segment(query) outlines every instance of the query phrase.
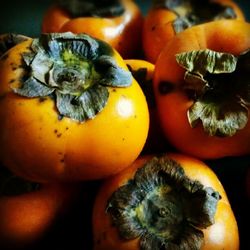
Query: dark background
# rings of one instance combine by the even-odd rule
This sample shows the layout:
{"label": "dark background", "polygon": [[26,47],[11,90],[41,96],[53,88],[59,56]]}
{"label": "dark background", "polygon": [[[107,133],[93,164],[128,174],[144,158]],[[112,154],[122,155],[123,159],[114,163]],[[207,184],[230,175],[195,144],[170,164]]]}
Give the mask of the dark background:
{"label": "dark background", "polygon": [[[83,190],[78,199],[75,203],[70,212],[58,221],[51,230],[38,245],[30,248],[33,249],[57,249],[63,250],[70,249],[82,249],[86,250],[91,249],[91,215],[93,199],[95,193],[100,183],[98,182],[83,183]],[[227,193],[237,220],[239,228],[241,245],[241,250],[246,250],[250,249],[249,229],[248,229],[250,221],[249,217],[250,207],[246,192],[246,175],[247,171],[250,167],[250,156],[243,157],[229,157],[217,160],[205,161],[215,172],[221,181]],[[6,33],[13,32],[26,35],[31,37],[35,37],[39,36],[42,19],[44,13],[47,8],[51,4],[52,0],[35,1],[29,0],[24,1],[7,1],[1,6],[0,17],[0,33]],[[241,6],[247,17],[247,20],[250,21],[250,0],[235,1]],[[141,1],[138,1],[145,15],[150,5],[150,1]],[[86,199],[86,186],[87,186],[89,197],[88,202]]]}

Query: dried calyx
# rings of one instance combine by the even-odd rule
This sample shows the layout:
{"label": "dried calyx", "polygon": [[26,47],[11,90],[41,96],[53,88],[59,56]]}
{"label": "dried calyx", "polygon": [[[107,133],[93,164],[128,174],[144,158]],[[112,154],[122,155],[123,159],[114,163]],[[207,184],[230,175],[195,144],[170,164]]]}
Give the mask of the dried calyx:
{"label": "dried calyx", "polygon": [[227,53],[221,53],[206,49],[181,53],[176,55],[176,59],[180,66],[186,69],[186,72],[184,78],[184,82],[182,86],[183,90],[189,93],[194,102],[188,111],[188,117],[191,127],[195,127],[201,120],[205,132],[212,136],[232,136],[239,130],[243,129],[246,125],[248,121],[248,117],[250,102],[250,81],[248,76],[250,69],[250,51],[247,51],[238,56]]}
{"label": "dried calyx", "polygon": [[7,51],[16,45],[22,42],[27,40],[28,38],[28,37],[21,35],[13,33],[6,33],[8,34],[1,35],[0,40],[0,57]]}
{"label": "dried calyx", "polygon": [[236,15],[232,7],[220,4],[210,0],[202,0],[204,1],[196,0],[154,0],[154,8],[166,8],[170,10],[176,14],[177,18],[173,22],[173,27],[176,33],[180,32],[189,27],[199,24],[215,20],[226,19],[235,19]]}
{"label": "dried calyx", "polygon": [[65,116],[75,120],[81,122],[94,118],[105,106],[108,100],[109,94],[107,87],[127,87],[131,85],[132,81],[132,77],[130,72],[118,66],[113,56],[114,51],[109,45],[84,34],[75,35],[69,32],[67,33],[62,33],[42,34],[39,39],[34,39],[29,52],[22,53],[23,59],[23,67],[25,70],[25,74],[20,80],[20,85],[12,84],[11,86],[15,93],[30,98],[51,96],[56,102],[56,106],[60,116]]}
{"label": "dried calyx", "polygon": [[114,17],[119,16],[123,14],[125,10],[121,0],[94,0],[90,1],[86,0],[56,0],[57,5],[58,5],[68,11],[72,17],[72,18],[81,17]]}
{"label": "dried calyx", "polygon": [[10,172],[7,168],[0,166],[0,197],[12,196],[16,196],[20,195],[39,190],[41,186],[37,183],[31,182],[23,179],[17,176]]}
{"label": "dried calyx", "polygon": [[182,167],[176,162],[166,157],[155,157],[137,170],[133,179],[129,180],[127,184],[122,186],[113,193],[108,202],[107,206],[107,210],[122,239],[127,240],[140,238],[140,250],[152,249],[156,250],[169,249],[200,249],[203,243],[204,236],[201,230],[206,228],[214,223],[214,217],[220,197],[219,193],[215,191],[210,187],[204,187],[200,182],[189,179],[186,175]]}

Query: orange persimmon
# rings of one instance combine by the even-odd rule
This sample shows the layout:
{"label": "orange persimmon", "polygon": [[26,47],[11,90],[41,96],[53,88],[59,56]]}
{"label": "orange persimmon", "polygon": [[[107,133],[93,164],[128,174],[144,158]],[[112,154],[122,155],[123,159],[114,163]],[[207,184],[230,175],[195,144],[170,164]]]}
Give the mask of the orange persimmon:
{"label": "orange persimmon", "polygon": [[112,1],[98,0],[96,1],[58,1],[45,12],[42,24],[42,32],[65,32],[70,31],[74,33],[85,33],[97,38],[105,41],[117,50],[121,54],[123,58],[130,58],[136,56],[141,47],[141,34],[143,22],[143,17],[139,8],[135,2],[131,0],[116,0]]}
{"label": "orange persimmon", "polygon": [[54,183],[43,184],[33,183],[13,175],[4,167],[0,166],[0,219],[0,249],[20,249],[34,244],[37,242],[50,230],[57,219],[65,214],[75,199],[78,192],[78,184],[74,184],[70,183],[66,184]]}
{"label": "orange persimmon", "polygon": [[188,0],[184,1],[160,0],[155,0],[154,4],[147,14],[145,18],[143,29],[143,49],[147,60],[153,63],[155,63],[159,54],[164,47],[171,39],[174,36],[187,28],[200,24],[220,19],[237,19],[244,20],[245,18],[243,12],[235,2],[230,0]]}
{"label": "orange persimmon", "polygon": [[248,116],[250,95],[249,97],[250,47],[250,24],[243,21],[229,20],[224,20],[196,26],[188,29],[175,36],[166,46],[159,56],[155,66],[154,83],[154,89],[159,117],[164,134],[171,144],[181,151],[199,158],[208,159],[219,158],[227,156],[235,156],[246,155],[250,153],[250,124]]}
{"label": "orange persimmon", "polygon": [[224,189],[214,172],[202,162],[194,158],[180,154],[169,153],[159,157],[151,155],[140,157],[128,168],[124,170],[117,175],[107,179],[100,189],[95,201],[93,213],[93,233],[95,250],[109,250],[170,249],[196,249],[209,250],[230,249],[234,250],[239,249],[239,238],[237,222]]}
{"label": "orange persimmon", "polygon": [[2,56],[0,62],[0,148],[0,161],[17,175],[38,182],[44,182],[52,180],[77,180],[100,179],[116,173],[131,164],[139,155],[145,143],[148,134],[149,118],[147,103],[144,95],[140,87],[129,71],[121,56],[108,44],[84,34],[62,33],[44,34],[39,38],[30,39],[15,46]]}

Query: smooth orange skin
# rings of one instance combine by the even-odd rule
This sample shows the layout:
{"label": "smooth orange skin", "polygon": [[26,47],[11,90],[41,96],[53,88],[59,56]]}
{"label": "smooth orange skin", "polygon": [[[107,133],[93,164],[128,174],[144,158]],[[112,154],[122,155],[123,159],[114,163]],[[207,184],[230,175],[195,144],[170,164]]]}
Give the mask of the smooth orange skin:
{"label": "smooth orange skin", "polygon": [[[172,23],[177,17],[175,13],[169,10],[162,8],[158,8],[154,9],[152,8],[147,14],[144,21],[143,30],[142,35],[143,33],[143,49],[146,59],[151,62],[155,63],[161,51],[164,47],[176,34],[173,28]],[[242,11],[237,4],[230,0],[215,0],[210,2],[216,2],[233,8],[236,14],[236,19],[241,20],[245,20],[245,17]]]}
{"label": "smooth orange skin", "polygon": [[[187,111],[193,103],[178,87],[183,81],[184,77],[184,69],[177,64],[175,57],[177,53],[208,48],[220,52],[227,52],[236,55],[238,55],[250,48],[250,24],[242,21],[234,21],[226,20],[224,21],[212,22],[208,24],[193,27],[175,36],[163,50],[160,55],[155,65],[154,84],[154,90],[156,97],[157,107],[159,114],[161,126],[166,137],[170,142],[174,146],[180,151],[203,159],[213,159],[228,156],[235,156],[246,155],[250,153],[250,122],[241,130],[237,131],[232,137],[223,137],[210,136],[204,132],[201,122],[195,128],[191,128],[187,116]],[[165,95],[160,93],[158,88],[160,81],[166,81],[171,83],[175,86],[175,90]]]}
{"label": "smooth orange skin", "polygon": [[78,191],[77,185],[73,184],[62,184],[55,183],[42,185],[39,190],[16,196],[0,196],[0,248],[8,247],[8,249],[24,247],[32,245],[44,236],[47,231],[51,228],[56,219],[63,215],[70,207],[70,205]]}
{"label": "smooth orange skin", "polygon": [[[157,152],[165,152],[168,147],[169,147],[169,143],[166,141],[161,128],[157,111],[156,106],[149,105],[150,124],[149,129],[148,136],[142,152],[143,154]],[[139,59],[126,59],[125,62],[128,65],[135,71],[140,69],[142,68],[146,68],[147,70],[147,80],[152,81],[153,83],[153,78],[155,66],[151,63],[145,60]],[[139,82],[140,86],[144,84]]]}
{"label": "smooth orange skin", "polygon": [[[14,46],[0,61],[0,97],[0,141],[0,158],[3,164],[19,176],[39,182],[45,182],[53,180],[81,180],[100,179],[115,174],[132,163],[139,155],[146,141],[149,125],[149,114],[146,99],[140,87],[134,79],[131,86],[124,88],[109,88],[109,98],[106,106],[94,119],[81,123],[65,117],[60,120],[53,100],[49,97],[42,100],[38,98],[27,98],[14,94],[10,87],[10,82],[15,79],[14,84],[18,83],[23,71],[18,65],[22,64],[20,54],[28,50],[31,40]],[[126,65],[116,51],[113,57],[121,68],[126,69]],[[14,70],[12,65],[16,66]]]}
{"label": "smooth orange skin", "polygon": [[[187,176],[191,179],[200,181],[205,186],[211,187],[218,191],[222,197],[218,204],[215,216],[215,223],[203,231],[204,235],[204,244],[201,250],[219,250],[224,249],[231,250],[235,250],[239,249],[239,241],[238,226],[226,194],[224,188],[215,174],[211,169],[202,162],[194,158],[180,154],[168,153],[167,156],[181,164]],[[136,170],[142,166],[154,156],[148,155],[139,158],[128,168],[117,175],[106,180],[96,197],[93,213],[93,226],[94,250],[139,250],[139,239],[129,240],[124,240],[119,237],[116,227],[112,225],[111,219],[106,210],[107,203],[113,192],[133,178]]]}
{"label": "smooth orange skin", "polygon": [[113,47],[121,54],[123,58],[131,58],[137,55],[141,47],[141,34],[143,22],[143,17],[141,12],[139,8],[135,2],[130,0],[121,0],[125,8],[125,12],[121,16],[115,17],[105,17],[107,18],[99,17],[86,17],[72,18],[66,11],[62,9],[57,6],[51,6],[47,11],[44,16],[42,24],[42,31],[47,33],[52,32],[65,32],[70,31],[74,33],[86,33],[94,37],[107,42]]}

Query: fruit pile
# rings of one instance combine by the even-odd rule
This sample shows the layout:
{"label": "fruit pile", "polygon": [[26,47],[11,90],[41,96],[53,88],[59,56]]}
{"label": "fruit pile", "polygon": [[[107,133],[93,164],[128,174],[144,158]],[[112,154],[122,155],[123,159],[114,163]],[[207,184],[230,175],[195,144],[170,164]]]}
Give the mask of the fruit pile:
{"label": "fruit pile", "polygon": [[49,247],[57,249],[118,250],[203,249],[247,249],[247,233],[244,228],[248,217],[250,193],[249,187],[250,165],[250,81],[248,75],[250,71],[250,23],[246,20],[245,13],[234,1],[228,0],[182,0],[153,0],[147,13],[142,13],[141,6],[131,0],[68,1],[56,0],[44,13],[39,37],[31,37],[23,34],[5,33],[0,36],[0,249],[44,249]]}

